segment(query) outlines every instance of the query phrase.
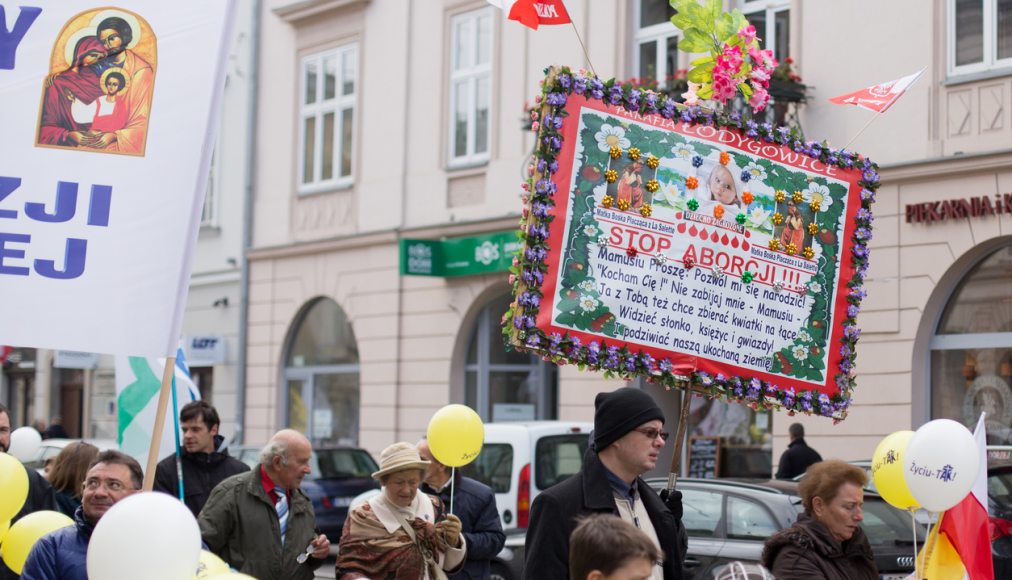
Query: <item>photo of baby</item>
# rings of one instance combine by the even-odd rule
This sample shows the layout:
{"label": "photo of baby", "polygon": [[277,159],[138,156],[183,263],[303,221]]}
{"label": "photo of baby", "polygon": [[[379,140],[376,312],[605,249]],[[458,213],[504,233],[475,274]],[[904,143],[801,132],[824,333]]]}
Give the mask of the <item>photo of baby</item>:
{"label": "photo of baby", "polygon": [[736,180],[726,165],[717,164],[712,169],[706,182],[709,193],[709,199],[727,206],[727,209],[741,209],[742,205]]}

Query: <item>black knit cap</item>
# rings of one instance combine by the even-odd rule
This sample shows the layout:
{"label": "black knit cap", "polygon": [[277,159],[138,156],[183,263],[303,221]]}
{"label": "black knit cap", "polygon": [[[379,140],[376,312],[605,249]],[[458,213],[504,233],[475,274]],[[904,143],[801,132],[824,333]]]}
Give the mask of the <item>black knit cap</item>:
{"label": "black knit cap", "polygon": [[663,424],[665,420],[664,414],[649,394],[637,388],[624,387],[611,392],[602,392],[597,395],[595,401],[594,434],[594,447],[599,452],[634,429],[647,422],[659,419]]}

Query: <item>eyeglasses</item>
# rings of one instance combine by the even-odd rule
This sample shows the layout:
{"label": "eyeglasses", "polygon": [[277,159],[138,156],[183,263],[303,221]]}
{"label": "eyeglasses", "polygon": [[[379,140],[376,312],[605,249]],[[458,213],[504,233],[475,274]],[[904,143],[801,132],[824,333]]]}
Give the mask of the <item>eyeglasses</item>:
{"label": "eyeglasses", "polygon": [[93,491],[104,485],[109,492],[118,493],[125,491],[128,487],[123,482],[116,480],[108,479],[110,480],[88,479],[82,485],[85,490]]}
{"label": "eyeglasses", "polygon": [[633,430],[644,435],[649,439],[654,440],[659,436],[662,440],[666,442],[670,436],[670,433],[659,429],[653,428],[638,428]]}

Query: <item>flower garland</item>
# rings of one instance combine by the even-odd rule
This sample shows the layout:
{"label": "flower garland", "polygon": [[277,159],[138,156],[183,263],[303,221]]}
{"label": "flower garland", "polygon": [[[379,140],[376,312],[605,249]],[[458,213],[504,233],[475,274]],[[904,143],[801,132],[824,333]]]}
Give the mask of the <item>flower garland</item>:
{"label": "flower garland", "polygon": [[[539,100],[542,104],[535,163],[530,169],[530,179],[524,184],[523,211],[519,234],[525,250],[514,259],[509,275],[516,299],[503,317],[503,332],[507,344],[536,352],[555,364],[575,363],[582,369],[603,370],[606,377],[618,377],[628,380],[641,375],[668,388],[685,386],[686,379],[696,391],[712,398],[742,403],[754,409],[773,409],[832,417],[836,422],[846,417],[855,384],[854,373],[855,348],[860,332],[855,320],[866,292],[861,288],[867,271],[873,217],[870,209],[880,182],[876,165],[867,158],[845,149],[836,149],[815,141],[802,141],[789,128],[755,123],[736,114],[725,115],[694,106],[680,106],[671,98],[648,91],[624,87],[614,80],[604,81],[588,73],[566,67],[549,69]],[[543,296],[541,288],[547,269],[549,225],[554,218],[556,185],[552,178],[558,170],[558,156],[562,147],[562,127],[568,116],[565,106],[572,93],[644,114],[657,114],[665,118],[734,130],[764,142],[786,146],[794,151],[842,169],[860,169],[860,203],[852,240],[851,264],[855,272],[848,284],[847,305],[839,351],[841,358],[834,379],[839,391],[831,396],[814,390],[783,389],[754,377],[742,377],[696,371],[688,377],[676,374],[671,359],[657,359],[644,351],[631,352],[628,347],[601,340],[584,344],[578,336],[545,333],[535,326]],[[613,316],[600,324],[616,324]]]}

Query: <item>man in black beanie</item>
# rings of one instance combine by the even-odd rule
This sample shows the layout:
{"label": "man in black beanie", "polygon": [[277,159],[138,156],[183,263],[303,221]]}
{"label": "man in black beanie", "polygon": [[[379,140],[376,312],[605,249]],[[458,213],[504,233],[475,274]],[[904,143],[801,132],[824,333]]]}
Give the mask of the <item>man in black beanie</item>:
{"label": "man in black beanie", "polygon": [[530,509],[530,524],[526,535],[523,579],[528,580],[569,578],[569,538],[579,517],[597,513],[613,514],[641,529],[663,552],[665,560],[654,567],[652,580],[679,580],[683,578],[682,567],[687,547],[687,536],[681,521],[681,493],[676,491],[663,501],[639,476],[654,468],[669,434],[663,430],[665,417],[649,394],[639,389],[627,387],[612,392],[600,393],[596,396],[593,439],[580,472],[537,496]]}

